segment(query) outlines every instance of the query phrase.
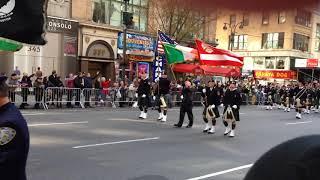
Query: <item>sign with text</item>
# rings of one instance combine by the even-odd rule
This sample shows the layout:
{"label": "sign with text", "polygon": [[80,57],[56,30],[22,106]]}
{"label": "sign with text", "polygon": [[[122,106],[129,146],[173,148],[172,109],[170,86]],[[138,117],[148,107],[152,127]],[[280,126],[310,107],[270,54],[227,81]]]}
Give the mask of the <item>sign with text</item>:
{"label": "sign with text", "polygon": [[78,33],[79,23],[75,21],[62,19],[60,18],[56,18],[49,16],[47,18],[47,28],[49,32],[59,33],[76,34]]}
{"label": "sign with text", "polygon": [[320,64],[319,59],[296,59],[295,62],[295,67],[298,68],[316,68],[320,67]]}
{"label": "sign with text", "polygon": [[254,78],[259,79],[296,79],[296,72],[294,71],[267,71],[259,70],[255,70],[254,73]]}

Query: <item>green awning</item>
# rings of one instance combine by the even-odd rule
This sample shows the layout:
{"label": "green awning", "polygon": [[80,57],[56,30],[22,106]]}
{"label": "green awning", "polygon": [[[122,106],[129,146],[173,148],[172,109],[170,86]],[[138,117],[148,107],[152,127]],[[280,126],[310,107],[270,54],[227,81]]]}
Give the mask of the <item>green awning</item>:
{"label": "green awning", "polygon": [[19,42],[3,38],[0,38],[0,51],[9,51],[13,52],[18,51],[23,47],[23,44]]}

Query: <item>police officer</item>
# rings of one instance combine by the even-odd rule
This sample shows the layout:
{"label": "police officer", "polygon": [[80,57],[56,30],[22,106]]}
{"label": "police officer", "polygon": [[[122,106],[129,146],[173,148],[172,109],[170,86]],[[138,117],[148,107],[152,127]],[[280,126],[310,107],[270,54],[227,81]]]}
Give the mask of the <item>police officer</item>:
{"label": "police officer", "polygon": [[26,121],[25,120],[17,108],[9,101],[8,96],[8,87],[5,82],[7,77],[0,77],[0,179],[7,180],[26,180],[26,175],[25,168],[28,155],[29,147],[29,133]]}
{"label": "police officer", "polygon": [[[208,83],[208,87],[205,87],[202,91],[202,95],[205,101],[205,103],[204,101],[205,107],[203,113],[203,119],[205,123],[205,128],[203,131],[204,133],[209,132],[207,133],[211,134],[215,133],[216,119],[220,117],[218,107],[220,104],[220,100],[221,94],[220,96],[220,91],[215,85],[213,81],[209,81]],[[209,119],[208,119],[209,117],[212,121],[212,125],[210,127],[209,123]]]}
{"label": "police officer", "polygon": [[139,118],[142,119],[146,119],[147,117],[147,112],[149,104],[149,100],[151,87],[148,79],[146,75],[147,74],[142,74],[141,77],[137,91],[136,97],[138,97],[138,105],[141,113],[140,114]]}
{"label": "police officer", "polygon": [[[240,121],[239,111],[241,102],[241,96],[239,92],[236,88],[235,83],[234,85],[233,83],[229,85],[229,89],[226,91],[224,96],[223,103],[225,107],[223,112],[224,116],[223,122],[226,128],[224,135],[228,135],[229,133],[229,137],[234,137],[235,135],[236,121]],[[231,112],[232,118],[225,118],[229,115],[226,115],[229,113],[229,109],[232,109],[230,110]],[[231,129],[229,126],[231,123]],[[229,123],[228,121],[229,119]]]}
{"label": "police officer", "polygon": [[158,120],[162,122],[166,122],[167,120],[167,113],[168,99],[170,88],[171,81],[168,80],[166,74],[163,74],[158,83],[158,85],[155,91],[155,93],[157,101],[159,116]]}
{"label": "police officer", "polygon": [[182,91],[182,93],[181,97],[182,101],[180,109],[180,114],[179,121],[176,125],[175,123],[174,126],[179,128],[182,127],[184,121],[185,113],[187,113],[189,121],[189,124],[185,127],[187,128],[191,128],[193,125],[193,115],[192,111],[193,105],[193,93],[191,89],[191,82],[189,81],[185,81],[185,85]]}

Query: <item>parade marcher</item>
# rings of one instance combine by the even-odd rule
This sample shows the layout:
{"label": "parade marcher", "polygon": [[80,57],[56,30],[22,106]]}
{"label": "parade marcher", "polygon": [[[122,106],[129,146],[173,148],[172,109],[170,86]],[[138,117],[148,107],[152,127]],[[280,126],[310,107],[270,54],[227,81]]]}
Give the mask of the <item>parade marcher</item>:
{"label": "parade marcher", "polygon": [[306,100],[306,104],[305,113],[310,114],[311,107],[313,106],[313,103],[315,95],[315,90],[313,88],[313,84],[311,83],[307,85],[306,86],[306,93],[307,95]]}
{"label": "parade marcher", "polygon": [[167,116],[168,100],[168,96],[169,94],[171,81],[167,79],[167,75],[165,74],[163,74],[161,78],[159,80],[157,88],[155,89],[155,93],[157,101],[159,116],[158,120],[162,122],[166,122],[167,120]]}
{"label": "parade marcher", "polygon": [[[235,83],[234,85],[233,83],[229,85],[229,88],[225,93],[223,101],[224,109],[223,115],[224,114],[223,122],[226,128],[224,135],[228,135],[229,133],[229,137],[234,137],[235,135],[236,121],[240,121],[239,110],[240,110],[241,98],[240,92],[236,90]],[[231,129],[229,126],[231,123]]]}
{"label": "parade marcher", "polygon": [[148,79],[146,75],[147,74],[142,74],[141,77],[137,91],[136,97],[138,98],[138,105],[141,113],[140,114],[139,118],[144,119],[148,118],[147,117],[147,112],[149,104],[150,90],[150,84]]}
{"label": "parade marcher", "polygon": [[306,106],[305,107],[306,103],[307,95],[306,90],[307,90],[303,84],[301,83],[300,82],[298,88],[295,89],[296,93],[295,99],[296,107],[296,113],[297,111],[296,117],[297,119],[301,119],[302,118],[302,114],[300,114],[304,111],[303,110]]}
{"label": "parade marcher", "polygon": [[318,113],[319,113],[320,103],[320,83],[318,83],[316,84],[315,97],[315,112]]}
{"label": "parade marcher", "polygon": [[276,89],[272,84],[269,84],[267,88],[266,86],[265,92],[267,96],[267,106],[266,110],[272,110],[273,108],[273,107],[275,100]]}
{"label": "parade marcher", "polygon": [[284,85],[279,89],[278,90],[279,99],[278,102],[278,109],[286,109],[286,105],[285,107],[286,101],[286,96],[287,98],[286,94],[287,96],[286,91],[286,86]]}
{"label": "parade marcher", "polygon": [[185,113],[187,113],[189,121],[189,124],[185,127],[187,128],[191,128],[193,125],[193,115],[192,111],[193,107],[193,92],[191,88],[191,83],[190,81],[186,81],[183,88],[181,98],[182,102],[180,107],[180,111],[179,122],[176,124],[173,125],[176,127],[181,128],[183,124],[185,116]]}
{"label": "parade marcher", "polygon": [[29,133],[26,121],[21,114],[17,108],[9,101],[8,96],[8,87],[6,83],[6,77],[0,77],[0,165],[1,179],[8,180],[26,180],[26,165],[29,149]]}
{"label": "parade marcher", "polygon": [[283,94],[283,100],[282,98],[284,107],[284,112],[290,112],[291,108],[290,106],[291,104],[291,96],[290,98],[291,89],[290,85],[286,85],[288,86],[285,88],[284,96]]}
{"label": "parade marcher", "polygon": [[[215,133],[216,119],[220,117],[218,106],[221,104],[220,101],[221,94],[220,96],[220,91],[215,85],[213,81],[209,81],[208,83],[208,87],[203,88],[202,92],[202,96],[204,99],[204,104],[203,119],[205,123],[206,124],[204,129],[203,132],[206,133],[212,134]],[[210,124],[209,120],[213,121],[212,122],[212,125],[208,125]]]}

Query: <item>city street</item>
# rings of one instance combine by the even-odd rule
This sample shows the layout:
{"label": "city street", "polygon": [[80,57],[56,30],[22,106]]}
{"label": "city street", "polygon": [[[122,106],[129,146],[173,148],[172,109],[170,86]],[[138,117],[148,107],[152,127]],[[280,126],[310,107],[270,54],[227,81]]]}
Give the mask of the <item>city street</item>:
{"label": "city street", "polygon": [[198,180],[203,179],[226,180],[239,180],[243,178],[250,167],[261,155],[272,147],[286,140],[303,135],[317,134],[320,129],[320,114],[305,115],[302,120],[295,119],[295,112],[285,113],[281,110],[268,111],[256,106],[241,106],[241,121],[239,121],[235,139],[223,136],[224,128],[220,118],[218,122],[216,134],[210,135],[202,133],[203,123],[201,114],[203,109],[199,107],[194,108],[195,122],[193,129],[180,128],[182,129],[173,128],[173,124],[178,121],[179,109],[171,109],[168,114],[168,122],[164,124],[160,123],[155,120],[158,116],[157,111],[150,111],[148,119],[140,121],[137,117],[139,111],[135,109],[80,109],[69,111],[65,110],[59,111],[55,110],[43,111],[22,111],[29,124],[31,144],[27,168],[28,179],[35,180]]}

